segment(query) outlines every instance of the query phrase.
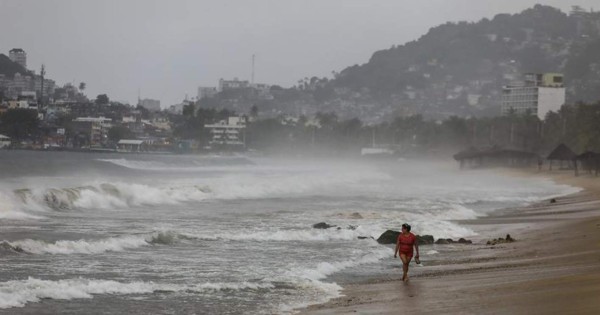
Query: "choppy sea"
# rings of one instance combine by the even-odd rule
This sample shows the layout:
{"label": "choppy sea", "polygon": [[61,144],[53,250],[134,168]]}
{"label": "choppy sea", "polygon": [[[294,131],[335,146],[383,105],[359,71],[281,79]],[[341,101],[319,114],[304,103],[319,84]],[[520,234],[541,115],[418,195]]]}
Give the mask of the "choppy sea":
{"label": "choppy sea", "polygon": [[[360,274],[395,272],[392,249],[373,240],[387,229],[398,229],[403,222],[411,223],[414,233],[454,238],[473,236],[476,232],[454,221],[484,216],[497,209],[522,205],[578,190],[541,179],[514,178],[487,171],[459,171],[455,164],[412,161],[360,161],[169,155],[134,155],[17,151],[0,151],[0,314],[73,314],[118,313],[141,314],[268,314],[289,312],[295,308],[328,300],[339,295],[345,279]],[[317,222],[326,222],[337,227],[323,230],[311,228]]]}

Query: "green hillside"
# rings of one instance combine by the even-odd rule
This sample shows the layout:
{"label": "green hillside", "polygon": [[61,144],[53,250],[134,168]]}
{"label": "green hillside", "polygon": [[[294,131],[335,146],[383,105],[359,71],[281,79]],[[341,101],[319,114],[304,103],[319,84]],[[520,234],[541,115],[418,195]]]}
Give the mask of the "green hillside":
{"label": "green hillside", "polygon": [[[447,111],[460,114],[479,113],[494,113],[498,105],[498,94],[503,85],[518,79],[524,72],[561,72],[565,74],[569,102],[582,101],[593,102],[600,99],[600,13],[580,12],[568,14],[549,6],[536,5],[535,7],[514,15],[500,14],[491,19],[484,19],[475,23],[449,23],[435,27],[419,39],[402,45],[375,52],[367,63],[346,68],[328,83],[339,89],[348,89],[376,99],[380,102],[400,107],[408,107],[417,112],[434,113]],[[467,104],[467,97],[479,98],[478,104]]]}

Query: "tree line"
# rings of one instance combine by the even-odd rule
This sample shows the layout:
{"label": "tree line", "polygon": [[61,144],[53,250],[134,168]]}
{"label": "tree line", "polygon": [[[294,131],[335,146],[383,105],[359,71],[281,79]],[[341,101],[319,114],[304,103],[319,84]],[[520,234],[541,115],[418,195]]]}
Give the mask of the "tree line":
{"label": "tree line", "polygon": [[593,104],[581,103],[563,106],[558,112],[550,112],[543,121],[534,115],[523,115],[511,114],[504,116],[477,118],[465,118],[453,116],[441,121],[427,120],[421,115],[402,117],[396,117],[391,121],[373,125],[366,125],[358,119],[340,120],[334,112],[318,113],[311,119],[302,116],[298,119],[292,121],[280,118],[270,118],[255,121],[248,125],[247,135],[248,147],[268,151],[287,151],[300,154],[307,151],[346,153],[358,153],[362,147],[385,146],[394,149],[400,154],[450,154],[471,147],[483,148],[496,146],[544,154],[548,153],[560,143],[564,143],[578,153],[589,151],[600,152],[600,102]]}
{"label": "tree line", "polygon": [[[505,116],[474,118],[450,117],[444,120],[428,120],[420,115],[401,117],[377,124],[364,124],[359,118],[341,119],[333,112],[319,112],[313,117],[301,116],[297,118],[279,117],[259,119],[258,108],[250,110],[250,120],[243,136],[248,148],[269,152],[285,152],[293,154],[303,154],[308,152],[328,154],[358,154],[361,148],[386,146],[402,154],[451,154],[470,147],[481,148],[495,146],[545,154],[562,142],[578,153],[589,151],[600,152],[600,101],[593,104],[580,103],[564,106],[557,112],[549,112],[543,121],[532,115],[518,115],[514,113]],[[219,110],[212,108],[197,108],[192,104],[184,107],[183,115],[170,116],[174,139],[194,139],[204,146],[210,142],[210,131],[204,126],[237,114],[230,110]],[[28,139],[45,133],[35,112],[27,109],[11,109],[0,115],[0,132],[14,139]],[[110,132],[111,138],[121,138],[123,134],[131,134],[128,130],[114,130]]]}

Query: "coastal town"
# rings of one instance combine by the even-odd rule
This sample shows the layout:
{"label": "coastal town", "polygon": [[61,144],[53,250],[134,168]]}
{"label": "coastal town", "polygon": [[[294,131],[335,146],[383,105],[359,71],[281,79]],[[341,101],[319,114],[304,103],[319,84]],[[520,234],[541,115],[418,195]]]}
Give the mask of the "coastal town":
{"label": "coastal town", "polygon": [[[0,55],[4,67],[13,70],[12,76],[0,75],[0,115],[4,115],[3,125],[13,124],[4,130],[8,135],[1,135],[0,148],[62,150],[116,151],[127,152],[172,152],[178,149],[188,152],[199,151],[199,144],[192,139],[183,139],[173,136],[173,121],[182,115],[185,106],[194,106],[194,102],[186,100],[165,110],[161,108],[160,101],[151,99],[139,99],[136,105],[124,104],[110,100],[106,93],[91,99],[85,94],[86,83],[82,82],[76,85],[69,83],[59,86],[54,80],[46,78],[44,68],[38,73],[27,68],[27,53],[21,48],[10,49],[8,58],[4,55]],[[244,146],[242,134],[248,120],[248,116],[226,116],[205,126],[213,136],[205,145],[218,144],[238,150]],[[247,82],[220,80],[219,91],[247,88]],[[209,97],[216,93],[217,89],[198,88],[199,97]],[[264,85],[257,85],[253,88],[265,89]],[[10,121],[6,116],[14,117],[14,121]]]}
{"label": "coastal town", "polygon": [[[232,78],[215,80],[215,85],[199,85],[194,96],[185,95],[180,103],[164,105],[160,100],[143,97],[139,91],[136,102],[114,100],[109,91],[95,96],[89,95],[87,82],[58,83],[50,77],[52,65],[43,65],[36,70],[28,64],[27,50],[15,47],[0,55],[0,147],[10,149],[65,150],[105,152],[181,153],[235,152],[251,150],[264,152],[283,151],[294,155],[343,153],[353,155],[386,155],[437,154],[441,151],[452,153],[470,147],[482,148],[491,147],[513,148],[542,155],[564,142],[576,151],[600,150],[596,143],[578,141],[594,133],[590,126],[596,119],[593,108],[600,99],[600,64],[595,43],[600,36],[599,13],[576,6],[567,14],[549,6],[537,5],[514,16],[503,14],[474,23],[450,23],[433,28],[418,41],[375,52],[369,62],[333,72],[331,77],[304,77],[291,87],[255,82],[255,56],[250,57],[252,69],[246,79]],[[440,34],[446,34],[446,52],[435,51],[432,41]],[[552,20],[561,26],[547,24]]]}
{"label": "coastal town", "polygon": [[[220,79],[216,87],[197,87],[197,97],[163,109],[159,100],[140,98],[135,106],[110,100],[108,95],[102,94],[91,100],[85,93],[86,83],[57,85],[54,80],[46,78],[44,65],[38,74],[27,68],[27,54],[23,49],[15,48],[10,50],[8,59],[1,55],[6,68],[16,69],[11,77],[0,75],[0,88],[1,93],[0,115],[4,114],[1,127],[7,134],[0,135],[0,148],[13,149],[70,150],[103,152],[180,153],[238,151],[248,150],[247,131],[250,124],[260,125],[259,119],[273,121],[280,126],[304,129],[312,135],[310,141],[314,146],[316,130],[329,127],[334,123],[339,123],[335,112],[326,113],[305,111],[299,115],[294,115],[275,109],[260,116],[256,103],[273,99],[283,93],[283,88],[266,84],[257,84],[235,78],[231,80]],[[558,112],[566,99],[566,89],[563,83],[563,75],[556,73],[532,74],[523,74],[521,79],[503,87],[499,99],[502,116],[535,115],[542,121],[549,112]],[[373,124],[371,143],[361,140],[362,154],[394,153],[393,148],[398,148],[399,140],[376,141],[374,132],[382,126]],[[197,112],[210,112],[206,104],[214,104],[217,98],[223,101],[217,104],[220,110],[212,109],[212,113],[206,117],[200,117]],[[347,121],[358,132],[364,127],[362,122],[355,118]],[[185,122],[195,118],[201,118],[202,121]],[[308,113],[314,114],[311,118],[306,118]],[[411,129],[412,138],[417,131]]]}

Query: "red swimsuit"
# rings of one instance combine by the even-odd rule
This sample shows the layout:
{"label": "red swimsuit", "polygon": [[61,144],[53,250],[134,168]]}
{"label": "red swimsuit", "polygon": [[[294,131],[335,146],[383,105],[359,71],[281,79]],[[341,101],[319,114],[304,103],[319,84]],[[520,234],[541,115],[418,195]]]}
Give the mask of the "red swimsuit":
{"label": "red swimsuit", "polygon": [[404,235],[402,232],[398,237],[397,243],[399,244],[399,253],[405,255],[410,258],[413,256],[413,247],[416,241],[416,237],[414,234],[410,233],[408,235]]}

